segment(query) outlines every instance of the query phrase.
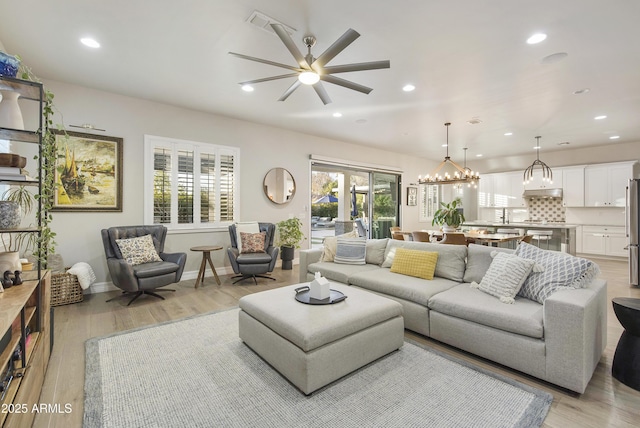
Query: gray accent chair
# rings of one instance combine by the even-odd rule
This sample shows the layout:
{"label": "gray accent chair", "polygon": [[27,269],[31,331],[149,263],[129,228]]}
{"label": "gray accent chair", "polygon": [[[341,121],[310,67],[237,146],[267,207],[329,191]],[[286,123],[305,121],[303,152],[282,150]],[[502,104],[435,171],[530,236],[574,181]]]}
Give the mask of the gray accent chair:
{"label": "gray accent chair", "polygon": [[[167,289],[160,290],[156,289],[180,281],[185,266],[187,255],[183,253],[164,253],[164,246],[167,230],[165,226],[159,225],[141,225],[139,226],[120,226],[101,230],[102,237],[108,268],[113,284],[122,290],[124,294],[131,294],[135,296],[129,301],[128,306],[144,293],[165,300],[162,296],[152,291],[176,291]],[[145,263],[133,266],[129,264],[124,260],[116,240],[143,236],[151,234],[157,252],[163,261]],[[106,301],[108,302],[122,296],[117,296]]]}
{"label": "gray accent chair", "polygon": [[252,278],[257,285],[257,277],[274,280],[276,279],[267,274],[274,270],[279,251],[279,247],[274,247],[273,243],[275,234],[275,225],[272,223],[258,223],[260,231],[266,232],[265,241],[265,253],[240,253],[238,248],[236,224],[229,225],[229,230],[231,245],[227,250],[228,256],[233,270],[237,275],[232,278],[239,278],[233,284],[248,278]]}

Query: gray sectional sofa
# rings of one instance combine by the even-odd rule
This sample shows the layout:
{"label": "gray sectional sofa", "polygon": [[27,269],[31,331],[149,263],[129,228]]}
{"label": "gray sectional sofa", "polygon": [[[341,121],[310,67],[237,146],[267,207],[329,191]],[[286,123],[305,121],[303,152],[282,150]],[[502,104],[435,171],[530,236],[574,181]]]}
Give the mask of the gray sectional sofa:
{"label": "gray sectional sofa", "polygon": [[[405,328],[573,391],[583,393],[606,346],[607,320],[607,302],[606,281],[595,277],[583,288],[557,291],[544,300],[543,304],[518,296],[513,304],[505,304],[495,297],[470,286],[471,281],[480,283],[492,261],[491,253],[495,248],[478,245],[461,246],[382,239],[366,241],[366,264],[353,265],[321,260],[323,249],[301,250],[300,255],[300,282],[312,281],[316,271],[331,280],[373,292],[401,303],[404,310]],[[439,252],[433,281],[391,272],[387,256],[396,247]],[[510,253],[514,250],[499,249]]]}

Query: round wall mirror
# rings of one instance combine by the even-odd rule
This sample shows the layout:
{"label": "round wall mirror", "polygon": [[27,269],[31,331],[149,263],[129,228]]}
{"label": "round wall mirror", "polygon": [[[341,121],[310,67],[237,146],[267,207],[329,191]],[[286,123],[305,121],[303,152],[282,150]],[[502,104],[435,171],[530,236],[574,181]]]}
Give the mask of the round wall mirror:
{"label": "round wall mirror", "polygon": [[294,179],[291,173],[287,170],[283,168],[273,168],[264,176],[263,186],[265,195],[275,204],[285,204],[291,201],[295,193],[296,188]]}

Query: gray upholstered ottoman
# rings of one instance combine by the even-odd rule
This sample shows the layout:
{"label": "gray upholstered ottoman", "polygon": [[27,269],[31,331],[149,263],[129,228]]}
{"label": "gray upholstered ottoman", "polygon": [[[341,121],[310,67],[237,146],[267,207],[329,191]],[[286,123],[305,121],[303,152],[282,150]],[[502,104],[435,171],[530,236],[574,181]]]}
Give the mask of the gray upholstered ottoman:
{"label": "gray upholstered ottoman", "polygon": [[401,347],[404,340],[404,324],[401,305],[395,301],[361,290],[344,285],[331,283],[331,288],[342,292],[349,297],[341,302],[329,305],[308,305],[296,301],[294,289],[304,285],[299,284],[244,296],[239,300],[239,335],[244,342],[286,378],[303,392],[308,394],[377,359]]}

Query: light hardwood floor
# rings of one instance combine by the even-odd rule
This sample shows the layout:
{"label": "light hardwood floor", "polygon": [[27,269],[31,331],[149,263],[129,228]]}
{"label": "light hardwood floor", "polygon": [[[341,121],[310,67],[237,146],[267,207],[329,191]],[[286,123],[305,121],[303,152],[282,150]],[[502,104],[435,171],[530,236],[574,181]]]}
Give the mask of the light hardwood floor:
{"label": "light hardwood floor", "polygon": [[[36,414],[34,426],[69,428],[82,426],[85,349],[84,344],[86,340],[115,332],[221,309],[237,306],[238,299],[245,295],[298,282],[298,271],[296,265],[292,271],[275,270],[277,281],[259,280],[259,285],[255,285],[250,280],[233,286],[229,277],[221,276],[222,286],[217,286],[213,278],[207,277],[204,286],[194,290],[194,280],[184,281],[174,286],[176,293],[168,293],[165,301],[145,296],[127,308],[125,298],[106,303],[107,298],[115,296],[120,292],[103,293],[86,296],[84,302],[55,308],[54,346],[40,399],[40,403],[59,404],[62,410],[67,403],[71,404],[71,413]],[[406,332],[407,337],[469,361],[477,365],[549,392],[554,396],[552,407],[545,421],[544,427],[636,427],[640,425],[640,393],[620,383],[611,377],[611,365],[615,349],[622,329],[609,303],[608,324],[608,344],[592,379],[584,394],[578,395],[450,347],[419,335]],[[609,300],[614,297],[624,296],[640,298],[640,289],[628,286],[626,262],[594,259],[600,266],[603,278],[607,279]]]}

